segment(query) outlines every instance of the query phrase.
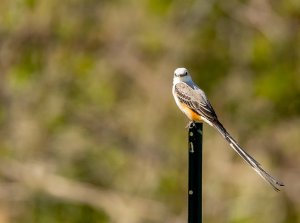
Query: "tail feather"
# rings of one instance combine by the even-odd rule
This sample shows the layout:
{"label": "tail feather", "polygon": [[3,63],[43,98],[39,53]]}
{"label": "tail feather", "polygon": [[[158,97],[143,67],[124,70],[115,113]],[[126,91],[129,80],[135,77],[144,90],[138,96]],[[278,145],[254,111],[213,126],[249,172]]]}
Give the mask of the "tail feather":
{"label": "tail feather", "polygon": [[262,178],[272,186],[275,191],[279,191],[279,186],[284,186],[284,184],[273,177],[267,172],[263,169],[259,162],[258,162],[251,156],[238,145],[238,144],[230,135],[219,121],[216,122],[212,124],[228,142],[233,149],[259,174]]}

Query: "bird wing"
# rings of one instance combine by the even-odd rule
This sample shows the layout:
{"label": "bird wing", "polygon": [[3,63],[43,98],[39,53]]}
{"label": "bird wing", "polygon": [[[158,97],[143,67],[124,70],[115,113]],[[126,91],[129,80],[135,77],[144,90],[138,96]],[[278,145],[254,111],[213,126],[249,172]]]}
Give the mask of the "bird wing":
{"label": "bird wing", "polygon": [[203,91],[198,88],[194,89],[187,84],[183,82],[179,82],[181,83],[177,83],[174,87],[174,91],[180,102],[185,104],[186,105],[195,112],[206,119],[211,122],[215,122],[217,120],[217,116],[214,110]]}

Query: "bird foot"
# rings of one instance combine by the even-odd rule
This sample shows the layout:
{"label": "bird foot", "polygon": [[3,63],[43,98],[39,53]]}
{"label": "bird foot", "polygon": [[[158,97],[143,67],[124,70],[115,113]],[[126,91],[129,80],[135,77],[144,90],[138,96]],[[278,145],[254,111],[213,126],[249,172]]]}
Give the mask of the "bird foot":
{"label": "bird foot", "polygon": [[193,121],[189,121],[189,123],[187,124],[185,128],[187,129],[191,128],[195,126],[195,122]]}

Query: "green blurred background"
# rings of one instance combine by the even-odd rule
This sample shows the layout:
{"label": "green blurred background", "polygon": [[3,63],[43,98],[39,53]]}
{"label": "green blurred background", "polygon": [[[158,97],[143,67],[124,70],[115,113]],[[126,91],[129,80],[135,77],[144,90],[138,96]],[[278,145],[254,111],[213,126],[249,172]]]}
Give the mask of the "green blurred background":
{"label": "green blurred background", "polygon": [[253,222],[276,223],[283,222],[291,223],[300,222],[300,22],[300,1],[294,0],[278,1],[272,0],[210,0],[165,1],[153,0],[118,0],[114,1],[78,0],[53,1],[39,0],[2,0],[0,6],[0,217],[0,223],[95,223],[176,223],[187,222],[187,120],[175,105],[171,92],[173,73],[176,67],[187,67],[198,85],[205,90],[221,121],[246,150],[262,163],[264,167],[286,184],[282,192],[277,193],[241,160],[214,129],[205,125],[204,130],[203,222],[249,223]]}

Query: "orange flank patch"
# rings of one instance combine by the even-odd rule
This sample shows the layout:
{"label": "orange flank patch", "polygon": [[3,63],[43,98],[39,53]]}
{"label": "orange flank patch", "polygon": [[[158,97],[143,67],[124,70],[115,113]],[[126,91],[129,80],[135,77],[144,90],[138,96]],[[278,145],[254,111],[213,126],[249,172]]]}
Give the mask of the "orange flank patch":
{"label": "orange flank patch", "polygon": [[183,112],[187,115],[190,120],[195,121],[202,121],[201,116],[195,112],[186,105],[182,103],[181,104]]}

